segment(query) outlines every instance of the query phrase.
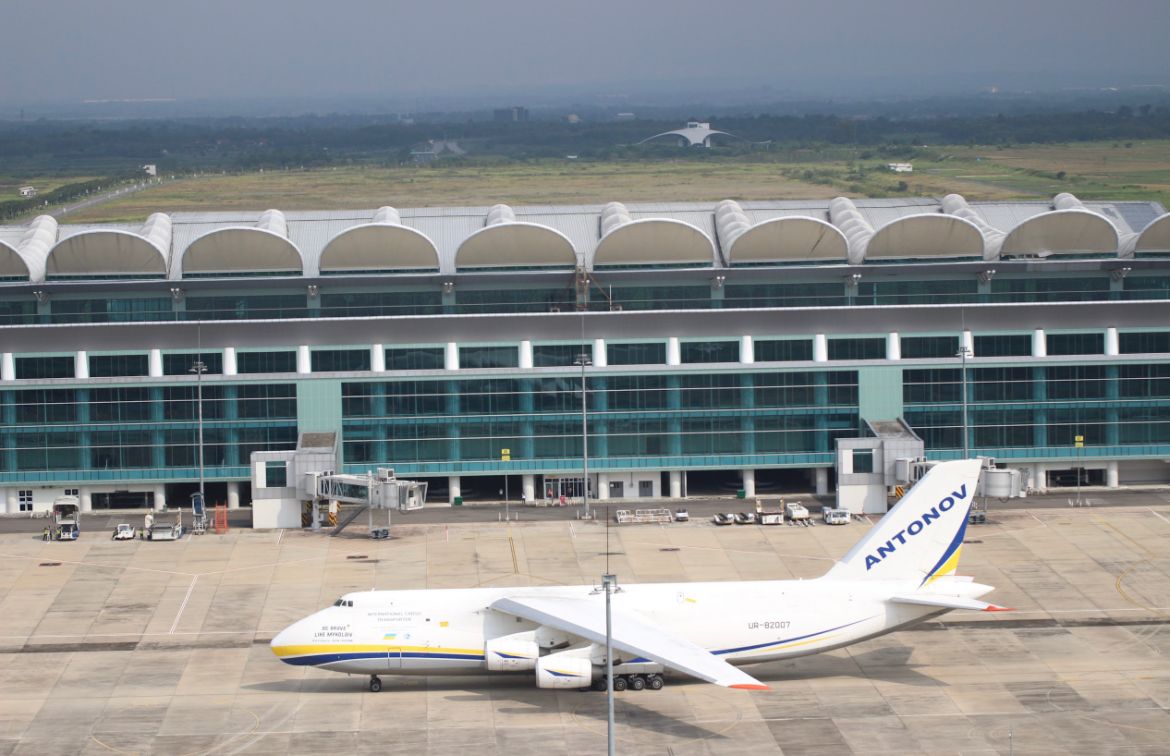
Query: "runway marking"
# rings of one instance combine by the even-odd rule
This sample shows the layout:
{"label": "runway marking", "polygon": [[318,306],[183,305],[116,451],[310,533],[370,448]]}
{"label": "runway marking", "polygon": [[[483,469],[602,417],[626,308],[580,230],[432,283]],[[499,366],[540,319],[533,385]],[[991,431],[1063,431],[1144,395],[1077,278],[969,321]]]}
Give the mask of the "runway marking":
{"label": "runway marking", "polygon": [[168,634],[174,634],[175,632],[181,617],[188,603],[198,578],[198,575],[194,575],[192,579],[184,599],[180,607]]}
{"label": "runway marking", "polygon": [[509,534],[508,539],[510,548],[514,574],[519,574],[518,563],[515,544],[513,537]]}
{"label": "runway marking", "polygon": [[280,544],[284,534],[285,530],[283,529],[279,529],[278,532],[276,540],[276,544],[278,545]]}
{"label": "runway marking", "polygon": [[1044,527],[1048,527],[1046,523],[1029,510],[1028,514],[1039,523]]}
{"label": "runway marking", "polygon": [[1168,519],[1156,511],[1151,508],[1147,508],[1149,512],[1159,519],[1168,524],[1170,524],[1170,519]]}

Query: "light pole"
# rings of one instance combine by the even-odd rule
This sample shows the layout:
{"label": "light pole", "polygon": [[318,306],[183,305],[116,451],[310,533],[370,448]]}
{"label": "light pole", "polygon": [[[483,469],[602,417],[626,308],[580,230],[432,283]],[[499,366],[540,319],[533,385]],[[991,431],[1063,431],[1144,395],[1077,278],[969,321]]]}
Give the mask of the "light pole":
{"label": "light pole", "polygon": [[582,427],[582,439],[583,485],[584,519],[591,519],[589,504],[588,441],[586,376],[585,371],[586,366],[592,365],[591,357],[585,352],[580,352],[573,365],[579,365],[581,370],[581,385],[582,401],[581,405]]}
{"label": "light pole", "polygon": [[195,374],[197,379],[197,418],[199,478],[199,494],[204,507],[206,508],[205,491],[203,422],[201,376],[207,369],[199,354],[189,371]]}
{"label": "light pole", "polygon": [[607,712],[607,752],[609,756],[615,756],[615,725],[612,654],[612,625],[611,596],[616,583],[616,576],[612,574],[606,574],[602,577],[605,594],[606,628],[606,668]]}
{"label": "light pole", "polygon": [[968,395],[967,372],[967,359],[970,354],[970,348],[964,344],[959,349],[955,356],[961,358],[961,386],[962,420],[963,452],[963,460],[970,459],[968,423]]}

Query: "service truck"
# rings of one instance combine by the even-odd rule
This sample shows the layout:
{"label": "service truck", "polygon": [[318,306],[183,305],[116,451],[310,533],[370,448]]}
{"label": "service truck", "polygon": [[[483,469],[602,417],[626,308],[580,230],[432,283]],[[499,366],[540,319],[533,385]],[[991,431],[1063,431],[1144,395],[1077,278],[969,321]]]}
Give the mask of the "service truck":
{"label": "service truck", "polygon": [[62,496],[55,500],[53,506],[53,537],[57,540],[77,540],[80,532],[80,512],[79,499],[75,496]]}

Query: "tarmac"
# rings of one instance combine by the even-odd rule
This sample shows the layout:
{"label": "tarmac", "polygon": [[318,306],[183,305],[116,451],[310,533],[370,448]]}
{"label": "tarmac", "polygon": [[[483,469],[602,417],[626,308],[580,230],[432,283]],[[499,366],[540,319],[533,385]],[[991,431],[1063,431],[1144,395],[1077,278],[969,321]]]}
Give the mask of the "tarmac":
{"label": "tarmac", "polygon": [[[616,526],[571,520],[427,523],[398,518],[390,541],[366,540],[355,523],[343,538],[293,531],[235,530],[160,543],[111,541],[109,535],[120,516],[89,515],[78,543],[41,543],[39,531],[0,533],[0,754],[192,754],[373,752],[399,754],[592,754],[606,751],[605,694],[538,690],[531,675],[384,679],[383,692],[368,693],[366,679],[280,664],[266,644],[283,627],[351,590],[596,583],[608,564],[621,582],[810,578],[820,575],[863,534],[865,520],[842,527],[713,526],[706,518],[665,525]],[[663,690],[617,693],[617,747],[620,754],[1167,754],[1170,750],[1170,508],[1164,496],[1150,495],[1148,505],[994,510],[987,525],[969,527],[959,571],[998,588],[989,599],[1017,610],[1000,614],[951,613],[924,625],[834,652],[747,668],[774,688],[769,692],[732,691],[675,676]]]}

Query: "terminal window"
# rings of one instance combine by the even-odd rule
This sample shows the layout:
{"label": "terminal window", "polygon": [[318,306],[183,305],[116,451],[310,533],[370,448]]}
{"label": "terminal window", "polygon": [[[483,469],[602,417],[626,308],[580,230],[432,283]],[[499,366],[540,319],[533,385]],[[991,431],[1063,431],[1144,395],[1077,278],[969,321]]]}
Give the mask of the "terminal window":
{"label": "terminal window", "polygon": [[269,461],[265,463],[266,487],[273,488],[281,488],[287,486],[287,463],[283,461]]}
{"label": "terminal window", "polygon": [[1067,333],[1065,334],[1047,334],[1046,339],[1048,356],[1068,355],[1103,354],[1104,348],[1104,335],[1100,333]]}
{"label": "terminal window", "polygon": [[901,357],[905,359],[934,358],[944,358],[956,356],[958,348],[958,340],[956,336],[911,336],[901,338]]}
{"label": "terminal window", "polygon": [[579,360],[583,354],[587,361],[592,361],[592,346],[585,344],[563,344],[559,345],[533,345],[533,363],[534,367],[574,366],[580,364]]}
{"label": "terminal window", "polygon": [[314,350],[311,354],[311,368],[313,372],[362,371],[371,370],[370,351],[366,349],[338,349],[336,350]]}
{"label": "terminal window", "polygon": [[222,365],[223,361],[221,351],[201,353],[172,353],[163,355],[163,375],[195,375],[192,371],[195,362],[200,359],[204,364],[204,374],[222,374]]}
{"label": "terminal window", "polygon": [[739,358],[739,343],[735,341],[703,341],[701,342],[685,342],[680,345],[680,355],[682,364],[701,363],[722,363],[737,362]]}
{"label": "terminal window", "polygon": [[414,347],[404,348],[397,347],[385,349],[385,368],[390,371],[413,370],[428,370],[443,369],[445,364],[443,347]]}
{"label": "terminal window", "polygon": [[812,361],[812,341],[808,339],[785,339],[783,340],[757,340],[754,344],[754,357],[756,361],[765,362]]}
{"label": "terminal window", "polygon": [[1146,353],[1170,353],[1170,331],[1149,331],[1147,332],[1140,332],[1120,333],[1119,338],[1119,351],[1123,354]]}
{"label": "terminal window", "polygon": [[135,355],[90,355],[89,360],[89,372],[91,377],[125,377],[144,376],[148,375],[148,356],[143,354]]}
{"label": "terminal window", "polygon": [[859,360],[882,359],[886,358],[886,339],[881,337],[869,337],[865,338],[834,338],[828,340],[828,356],[830,360]]}
{"label": "terminal window", "polygon": [[1032,356],[1032,336],[1028,334],[1005,334],[1003,335],[975,335],[974,340],[974,357]]}
{"label": "terminal window", "polygon": [[15,378],[20,379],[74,378],[74,356],[39,356],[37,357],[15,357]]}
{"label": "terminal window", "polygon": [[486,347],[471,346],[473,347],[459,347],[460,368],[513,368],[518,367],[518,349],[514,347]]}
{"label": "terminal window", "polygon": [[621,365],[660,365],[666,362],[666,345],[660,341],[652,343],[607,343],[606,347],[608,364],[612,366]]}
{"label": "terminal window", "polygon": [[296,371],[296,352],[290,351],[260,352],[242,352],[238,354],[237,359],[238,372],[242,374],[267,373],[291,373]]}

